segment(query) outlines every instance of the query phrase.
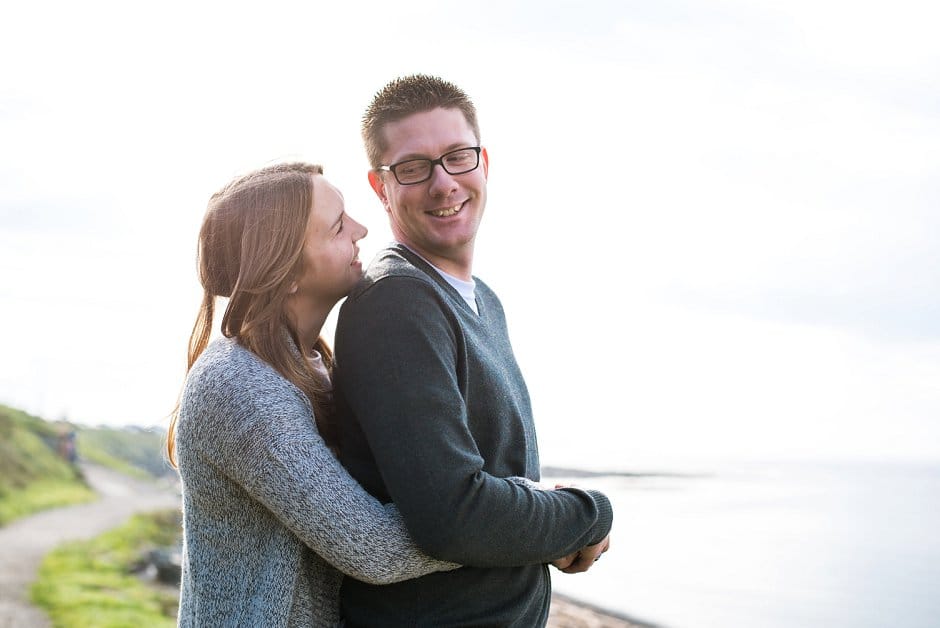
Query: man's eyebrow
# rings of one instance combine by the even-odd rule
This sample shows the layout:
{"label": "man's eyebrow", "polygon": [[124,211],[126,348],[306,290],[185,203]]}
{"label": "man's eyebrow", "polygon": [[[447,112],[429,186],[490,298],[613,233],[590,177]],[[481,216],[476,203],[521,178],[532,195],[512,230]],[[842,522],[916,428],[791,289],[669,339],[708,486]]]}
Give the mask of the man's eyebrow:
{"label": "man's eyebrow", "polygon": [[[433,159],[425,153],[420,153],[417,152],[413,153],[409,153],[403,156],[394,163],[400,163],[404,161],[408,161],[414,159]],[[438,157],[452,151],[464,148],[470,148],[472,145],[467,144],[466,142],[460,141],[447,146],[441,155],[436,156]]]}

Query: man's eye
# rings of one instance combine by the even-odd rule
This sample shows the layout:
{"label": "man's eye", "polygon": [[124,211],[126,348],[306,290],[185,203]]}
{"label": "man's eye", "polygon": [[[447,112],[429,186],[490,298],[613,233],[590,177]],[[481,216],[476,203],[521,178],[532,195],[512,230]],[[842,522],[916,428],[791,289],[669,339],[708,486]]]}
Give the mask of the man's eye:
{"label": "man's eye", "polygon": [[397,169],[398,174],[405,176],[413,176],[422,173],[426,167],[424,162],[419,161],[417,162],[409,162],[398,166]]}
{"label": "man's eye", "polygon": [[468,151],[461,151],[463,152],[452,154],[447,156],[446,160],[449,166],[463,166],[468,164],[472,161],[471,157],[472,153]]}

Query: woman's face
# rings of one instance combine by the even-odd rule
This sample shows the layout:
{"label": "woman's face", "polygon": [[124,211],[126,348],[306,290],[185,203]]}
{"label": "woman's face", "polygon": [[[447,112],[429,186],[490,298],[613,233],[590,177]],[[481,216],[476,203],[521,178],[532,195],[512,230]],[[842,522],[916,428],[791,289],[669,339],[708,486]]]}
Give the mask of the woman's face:
{"label": "woman's face", "polygon": [[311,209],[305,234],[304,255],[304,266],[292,292],[299,296],[317,300],[330,307],[347,295],[362,276],[363,268],[358,256],[359,249],[356,243],[367,234],[367,229],[346,214],[343,196],[340,191],[331,184],[321,175],[313,175],[313,205]]}

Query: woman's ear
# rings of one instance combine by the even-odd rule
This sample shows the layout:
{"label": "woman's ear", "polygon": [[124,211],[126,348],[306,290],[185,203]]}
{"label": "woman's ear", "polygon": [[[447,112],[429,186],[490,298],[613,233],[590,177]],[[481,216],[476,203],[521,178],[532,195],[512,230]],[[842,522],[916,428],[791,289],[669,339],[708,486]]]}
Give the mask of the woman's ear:
{"label": "woman's ear", "polygon": [[288,294],[294,294],[296,293],[298,289],[298,285],[296,281],[290,283],[290,285],[288,290]]}

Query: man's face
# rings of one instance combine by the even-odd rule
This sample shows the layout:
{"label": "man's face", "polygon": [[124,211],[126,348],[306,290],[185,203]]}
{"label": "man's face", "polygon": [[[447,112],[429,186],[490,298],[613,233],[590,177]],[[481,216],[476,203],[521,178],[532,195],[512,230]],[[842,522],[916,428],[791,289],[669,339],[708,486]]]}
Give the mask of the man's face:
{"label": "man's face", "polygon": [[[401,185],[391,172],[372,172],[369,177],[371,185],[389,213],[392,232],[397,240],[407,245],[446,272],[469,279],[475,236],[485,208],[488,160],[485,150],[480,154],[480,166],[473,171],[457,175],[448,174],[440,165],[434,165],[428,181],[410,185]],[[388,146],[381,163],[391,165],[410,159],[424,158],[433,160],[453,150],[477,145],[478,141],[460,109],[437,109],[415,114],[386,126],[384,132]]]}

